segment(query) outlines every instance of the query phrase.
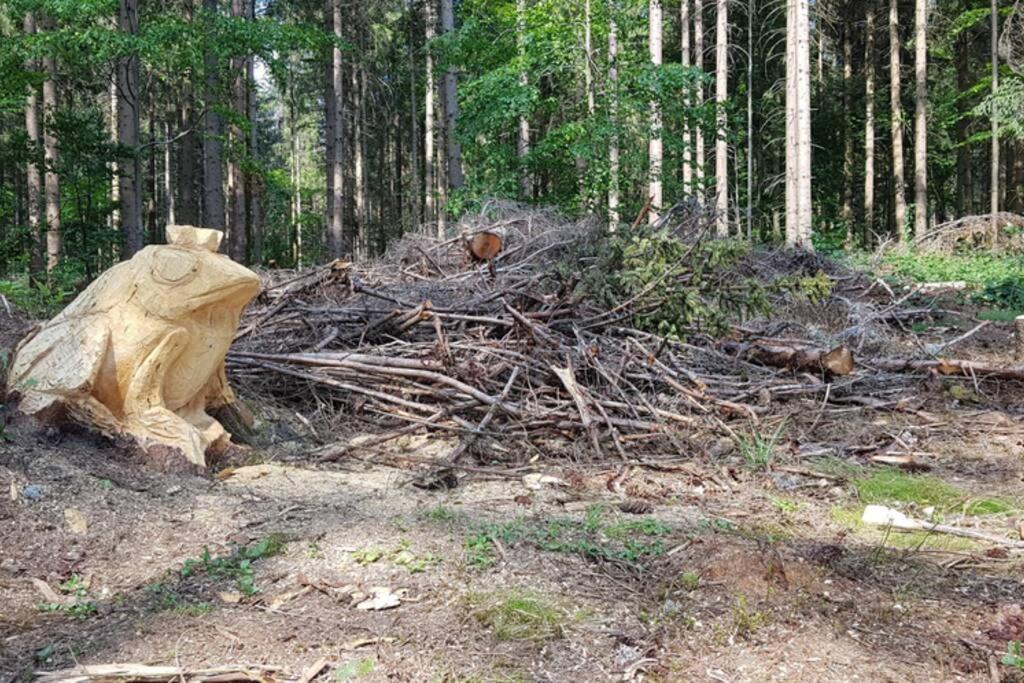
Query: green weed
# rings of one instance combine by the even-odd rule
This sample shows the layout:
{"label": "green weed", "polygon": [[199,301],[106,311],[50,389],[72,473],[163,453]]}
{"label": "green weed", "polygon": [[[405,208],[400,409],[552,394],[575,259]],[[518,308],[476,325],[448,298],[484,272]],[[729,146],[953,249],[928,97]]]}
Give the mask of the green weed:
{"label": "green weed", "polygon": [[741,637],[746,637],[751,635],[770,622],[770,615],[762,611],[751,609],[748,605],[747,600],[745,596],[740,596],[733,607],[732,613],[733,625],[737,635]]}
{"label": "green weed", "polygon": [[764,470],[769,469],[775,457],[775,453],[786,424],[782,421],[774,431],[767,435],[752,430],[748,435],[735,434],[734,440],[738,450],[749,468],[756,470]]}
{"label": "green weed", "polygon": [[334,680],[343,681],[348,681],[372,674],[377,664],[373,659],[365,658],[348,662],[333,671]]}
{"label": "green weed", "polygon": [[1003,665],[1015,668],[1024,672],[1024,654],[1022,654],[1022,645],[1020,641],[1013,641],[1008,644],[1007,651],[1002,657],[1001,662]]}
{"label": "green weed", "polygon": [[255,582],[253,565],[255,561],[281,553],[287,540],[284,535],[275,533],[252,545],[235,548],[228,556],[213,557],[208,548],[204,548],[201,558],[186,560],[179,574],[184,578],[203,573],[216,577],[225,577],[233,579],[242,594],[250,597],[260,591]]}
{"label": "green weed", "polygon": [[49,613],[61,612],[80,619],[84,619],[96,614],[97,608],[96,603],[89,599],[85,581],[80,575],[74,574],[59,586],[60,593],[74,597],[74,601],[69,604],[53,603],[41,603],[37,605],[37,609],[42,612]]}
{"label": "green weed", "polygon": [[466,599],[469,607],[473,610],[474,617],[483,625],[491,629],[499,640],[540,641],[562,637],[564,626],[572,616],[548,598],[537,592],[510,589],[488,593],[476,593],[468,595]]}
{"label": "green weed", "polygon": [[693,592],[699,588],[701,580],[699,574],[693,571],[686,571],[679,575],[679,583],[683,589],[689,592]]}
{"label": "green weed", "polygon": [[955,487],[937,478],[925,475],[909,475],[892,468],[885,468],[874,472],[868,476],[856,478],[852,482],[861,501],[866,504],[913,503],[922,506],[934,506],[941,509],[949,509],[964,498],[963,493]]}

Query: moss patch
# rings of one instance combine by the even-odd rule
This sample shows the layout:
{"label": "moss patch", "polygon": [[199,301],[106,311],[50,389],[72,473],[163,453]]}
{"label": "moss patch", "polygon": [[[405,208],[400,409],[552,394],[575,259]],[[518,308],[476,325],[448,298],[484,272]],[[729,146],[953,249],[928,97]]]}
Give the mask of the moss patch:
{"label": "moss patch", "polygon": [[853,479],[853,484],[861,501],[866,504],[905,503],[912,503],[922,506],[934,506],[938,508],[949,509],[965,498],[964,494],[957,488],[937,478],[924,475],[908,475],[890,467],[875,472],[868,476]]}

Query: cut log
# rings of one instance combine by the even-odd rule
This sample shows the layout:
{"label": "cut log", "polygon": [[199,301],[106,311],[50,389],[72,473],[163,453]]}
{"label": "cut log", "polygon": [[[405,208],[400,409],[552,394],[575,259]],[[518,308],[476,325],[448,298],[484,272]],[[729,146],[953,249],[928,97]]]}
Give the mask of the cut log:
{"label": "cut log", "polygon": [[467,249],[473,259],[480,261],[489,261],[496,257],[503,249],[506,237],[504,228],[496,228],[495,229],[477,232],[467,238]]}
{"label": "cut log", "polygon": [[763,342],[749,342],[745,343],[728,341],[721,344],[723,350],[758,364],[795,370],[818,372],[837,376],[848,375],[853,372],[855,365],[852,352],[843,345],[827,351],[820,349],[806,348]]}

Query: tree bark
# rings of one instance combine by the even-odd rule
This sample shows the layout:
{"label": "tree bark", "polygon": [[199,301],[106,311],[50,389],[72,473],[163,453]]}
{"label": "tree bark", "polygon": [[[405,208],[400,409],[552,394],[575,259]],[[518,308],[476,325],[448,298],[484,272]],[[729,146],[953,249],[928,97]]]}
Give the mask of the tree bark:
{"label": "tree bark", "polygon": [[[206,101],[207,107],[204,117],[203,159],[203,221],[206,227],[223,231],[226,226],[224,186],[224,171],[223,148],[224,124],[223,117],[215,110],[214,105],[219,96],[220,79],[218,57],[212,52],[208,51],[204,57],[204,63],[206,70]],[[218,12],[218,0],[203,0],[203,9],[214,15]]]}
{"label": "tree bark", "polygon": [[[999,125],[997,109],[993,101],[991,120],[991,158],[990,181],[990,212],[992,216],[991,232],[993,246],[998,243],[999,226],[995,217],[999,210],[1000,185],[999,172],[1000,167],[999,154]],[[998,12],[998,0],[991,0],[991,66],[992,96],[994,100],[998,90],[998,39],[999,35]]]}
{"label": "tree bark", "polygon": [[875,0],[867,0],[865,28],[865,126],[864,149],[864,210],[862,242],[865,247],[869,245],[869,237],[873,228],[875,204],[875,61]]}
{"label": "tree bark", "polygon": [[[247,93],[247,75],[246,58],[234,56],[231,60],[231,105],[234,118],[229,128],[230,142],[230,152],[228,166],[229,219],[227,236],[228,252],[233,260],[243,264],[248,263],[247,209],[244,178],[242,164],[247,142],[242,129],[236,122],[248,116]],[[237,19],[246,19],[247,14],[244,0],[231,0],[231,17]]]}
{"label": "tree bark", "polygon": [[[692,145],[692,137],[688,120],[690,115],[691,99],[690,88],[686,88],[683,94],[684,119],[682,129],[682,190],[684,195],[693,191]],[[685,68],[689,68],[691,64],[690,0],[681,0],[680,9],[681,59],[681,65]]]}
{"label": "tree bark", "polygon": [[[117,106],[117,120],[118,142],[127,152],[119,161],[119,189],[121,225],[124,257],[129,258],[144,246],[142,199],[141,160],[139,156],[140,101],[139,84],[140,66],[138,54],[132,54],[118,59],[117,86],[118,93]],[[138,11],[137,0],[119,0],[119,31],[134,37],[138,32]]]}
{"label": "tree bark", "polygon": [[[250,213],[250,227],[249,231],[251,262],[259,264],[263,259],[264,220],[263,207],[263,177],[261,173],[252,173],[247,178],[247,202]],[[254,160],[258,159],[258,114],[259,108],[257,84],[255,78],[255,56],[250,56],[247,60],[247,74],[248,118],[250,122],[250,131],[248,149],[249,157]],[[250,21],[256,22],[256,0],[247,0],[246,5],[247,14]]]}
{"label": "tree bark", "polygon": [[890,81],[891,135],[892,159],[892,177],[895,232],[897,241],[903,242],[904,237],[906,209],[903,140],[903,121],[900,80],[900,52],[901,48],[899,32],[898,0],[889,0]]}
{"label": "tree bark", "polygon": [[[656,223],[663,205],[662,174],[663,151],[662,138],[662,116],[661,107],[654,92],[652,97],[649,103],[649,123],[650,127],[649,148],[649,183],[648,194],[651,199],[648,220],[651,224]],[[650,61],[656,71],[662,64],[662,17],[661,0],[649,0],[649,49]]]}
{"label": "tree bark", "polygon": [[[528,117],[523,113],[519,118],[517,141],[517,157],[519,161],[519,194],[521,199],[530,200],[532,193],[532,180],[527,165],[527,159],[530,149],[530,127]],[[525,37],[526,27],[526,0],[516,0],[516,27],[517,53],[519,61],[519,86],[524,89],[529,85],[527,70]]]}
{"label": "tree bark", "polygon": [[728,207],[728,146],[726,136],[727,121],[725,108],[728,94],[728,0],[717,0],[716,49],[716,210],[716,233],[721,238],[727,237],[729,232]]}
{"label": "tree bark", "polygon": [[[330,159],[330,167],[327,171],[331,176],[328,224],[328,252],[331,258],[340,258],[344,252],[344,151],[345,139],[344,110],[344,78],[342,57],[340,45],[343,25],[342,0],[327,0],[331,19],[331,31],[334,38],[334,43],[331,50],[331,86],[329,94],[332,107],[329,113],[333,119],[332,134],[332,146],[334,154]],[[299,223],[301,228],[301,193],[296,200]],[[301,252],[301,229],[297,233],[297,252]],[[296,150],[295,155],[296,175],[299,179],[299,158]]]}
{"label": "tree bark", "polygon": [[[695,148],[694,173],[693,181],[696,187],[695,194],[702,205],[705,196],[704,191],[705,167],[706,162],[705,143],[703,127],[698,123],[694,128]],[[704,45],[703,0],[694,0],[693,18],[694,22],[694,65],[704,72]],[[696,89],[696,105],[698,109],[702,108],[705,100],[703,82]]]}
{"label": "tree bark", "polygon": [[787,4],[787,71],[786,94],[787,149],[786,160],[787,205],[786,214],[786,238],[788,246],[814,251],[811,239],[811,173],[810,86],[810,27],[808,0],[795,0]]}
{"label": "tree bark", "polygon": [[[34,278],[44,270],[41,226],[42,202],[42,179],[40,163],[42,157],[39,103],[39,94],[36,86],[30,86],[25,102],[25,124],[29,147],[29,157],[26,167],[26,211],[31,241],[30,273]],[[33,14],[29,11],[24,18],[24,32],[30,36],[36,32],[36,22]],[[37,71],[39,64],[34,60],[28,60],[25,65],[26,71]]]}
{"label": "tree bark", "polygon": [[[444,82],[444,97],[446,132],[446,144],[448,179],[448,184],[451,189],[461,189],[465,183],[462,165],[461,146],[456,135],[459,112],[459,106],[457,96],[457,76],[454,68],[450,67],[445,71]],[[441,0],[441,17],[442,33],[447,34],[454,32],[454,23],[453,0]],[[586,0],[589,8],[589,0]]]}
{"label": "tree bark", "polygon": [[[611,130],[609,145],[609,171],[608,212],[609,232],[613,233],[617,231],[620,220],[619,206],[620,198],[620,172],[618,118],[618,47],[617,22],[613,15],[609,20],[608,35],[608,87],[610,100],[609,105],[609,114]],[[610,11],[614,13],[618,9],[613,2],[610,7]]]}
{"label": "tree bark", "polygon": [[47,228],[46,242],[47,246],[46,269],[51,271],[59,265],[63,250],[62,243],[59,176],[57,172],[58,154],[57,140],[54,132],[55,118],[58,106],[56,80],[57,73],[55,59],[51,56],[45,56],[42,61],[43,69],[47,77],[42,86],[44,157],[45,166],[44,181],[45,209]]}
{"label": "tree bark", "polygon": [[853,130],[850,124],[851,108],[851,88],[853,69],[853,59],[852,38],[853,26],[850,0],[846,0],[843,8],[844,20],[842,31],[843,78],[842,97],[844,117],[843,136],[843,189],[841,211],[841,215],[846,233],[846,248],[851,247],[853,239],[852,212],[853,188]]}
{"label": "tree bark", "polygon": [[411,178],[409,196],[410,228],[414,233],[418,231],[420,223],[421,197],[421,189],[419,177],[419,139],[416,90],[416,67],[413,48],[413,30],[412,25],[413,5],[410,1],[409,8],[409,27],[407,39],[407,49],[409,68],[410,143],[410,150],[409,161]]}
{"label": "tree bark", "polygon": [[914,229],[915,237],[919,238],[924,236],[928,228],[927,159],[927,32],[928,0],[915,0],[915,146],[914,150],[915,162],[915,210]]}

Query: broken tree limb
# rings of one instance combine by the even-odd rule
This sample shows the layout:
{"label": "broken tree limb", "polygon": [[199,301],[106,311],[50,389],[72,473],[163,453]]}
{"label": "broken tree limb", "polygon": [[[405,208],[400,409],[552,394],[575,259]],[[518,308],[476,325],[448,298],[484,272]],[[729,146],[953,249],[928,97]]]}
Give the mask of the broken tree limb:
{"label": "broken tree limb", "polygon": [[898,511],[881,505],[867,505],[865,509],[862,518],[863,523],[905,531],[921,531],[951,535],[994,543],[1013,549],[1024,550],[1024,541],[1018,541],[968,529],[933,523],[913,519]]}
{"label": "broken tree limb", "polygon": [[997,379],[1024,380],[1024,365],[999,365],[982,361],[974,361],[955,359],[940,359],[935,360],[891,359],[873,359],[864,362],[864,365],[891,372],[914,373],[922,373],[935,372],[942,375],[982,376]]}
{"label": "broken tree limb", "polygon": [[122,664],[85,665],[57,671],[36,673],[36,680],[42,683],[87,683],[100,680],[111,681],[140,681],[157,683],[182,681],[192,683],[235,681],[267,681],[273,678],[270,674],[281,671],[277,668],[261,666],[244,667],[240,666],[231,666],[200,669],[188,669],[177,666],[152,666],[134,663]]}
{"label": "broken tree limb", "polygon": [[852,352],[846,346],[838,346],[830,350],[826,350],[758,341],[750,342],[725,341],[720,344],[722,350],[758,364],[795,370],[825,373],[838,376],[852,374],[855,365]]}

